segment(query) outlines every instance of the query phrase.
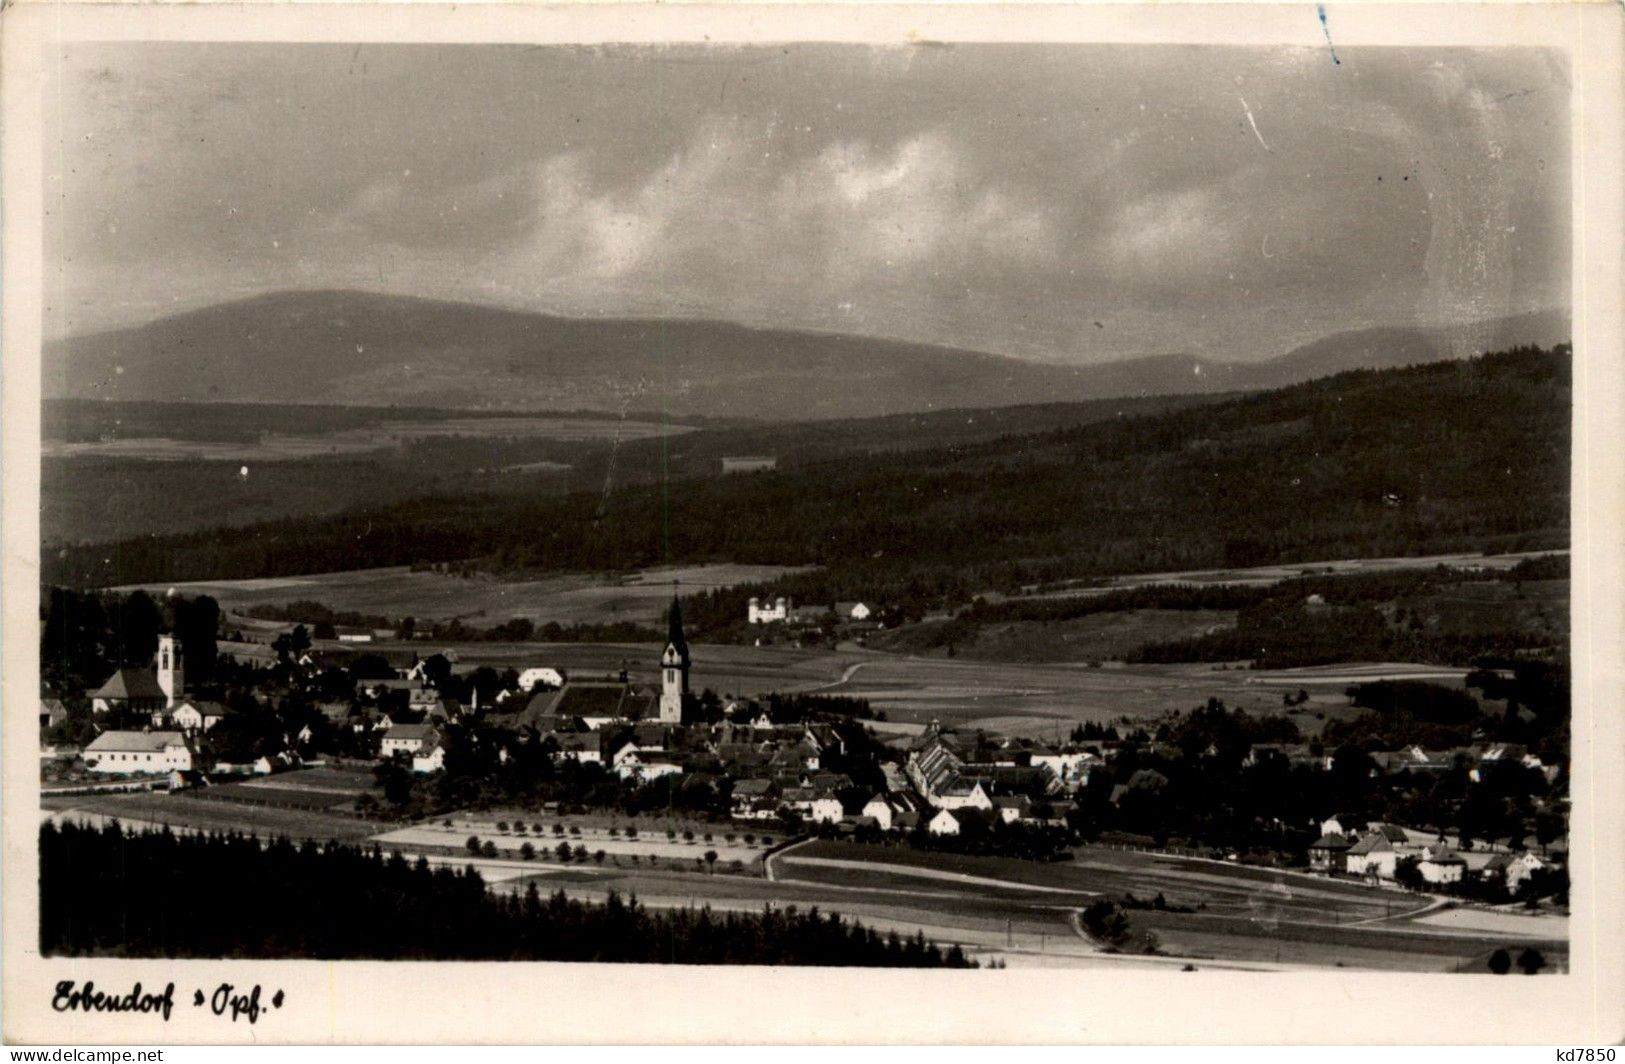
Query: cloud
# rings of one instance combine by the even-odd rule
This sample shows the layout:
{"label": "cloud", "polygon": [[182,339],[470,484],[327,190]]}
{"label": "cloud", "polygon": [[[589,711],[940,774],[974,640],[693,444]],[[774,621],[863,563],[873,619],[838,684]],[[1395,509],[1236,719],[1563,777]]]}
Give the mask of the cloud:
{"label": "cloud", "polygon": [[1126,266],[1132,266],[1151,274],[1189,274],[1205,272],[1231,255],[1236,230],[1234,224],[1224,216],[1214,191],[1210,187],[1155,194],[1128,202],[1118,211],[1114,227],[1106,241],[1107,254]]}
{"label": "cloud", "polygon": [[928,131],[884,145],[864,140],[836,140],[809,154],[783,160],[771,130],[760,124],[712,121],[640,179],[608,191],[593,182],[593,160],[580,151],[555,154],[481,190],[463,190],[463,201],[489,196],[527,200],[530,212],[524,236],[492,266],[527,278],[539,290],[575,305],[607,290],[662,294],[685,305],[708,304],[724,293],[734,303],[771,298],[788,314],[806,319],[862,297],[875,285],[894,285],[900,276],[949,278],[963,288],[988,268],[1029,269],[1053,262],[1059,252],[1045,210],[972,168],[949,137]]}

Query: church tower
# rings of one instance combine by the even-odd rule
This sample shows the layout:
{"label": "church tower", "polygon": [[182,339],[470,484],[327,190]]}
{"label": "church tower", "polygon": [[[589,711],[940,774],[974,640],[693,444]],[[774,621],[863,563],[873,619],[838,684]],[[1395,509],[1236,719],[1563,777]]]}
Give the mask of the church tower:
{"label": "church tower", "polygon": [[166,696],[166,709],[173,709],[182,698],[184,691],[184,675],[180,647],[171,635],[159,635],[156,659],[156,678],[159,686]]}
{"label": "church tower", "polygon": [[659,705],[659,719],[661,723],[680,724],[683,718],[683,705],[689,690],[690,653],[683,632],[680,606],[675,595],[670,606],[668,640],[661,657],[662,673],[662,687]]}

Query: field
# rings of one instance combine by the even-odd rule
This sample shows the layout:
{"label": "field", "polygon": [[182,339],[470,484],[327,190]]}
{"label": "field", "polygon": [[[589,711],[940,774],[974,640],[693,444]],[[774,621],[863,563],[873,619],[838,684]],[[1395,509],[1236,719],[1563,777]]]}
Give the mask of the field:
{"label": "field", "polygon": [[[313,600],[337,610],[399,618],[442,621],[458,619],[480,628],[523,616],[539,626],[551,622],[565,624],[630,622],[657,628],[675,588],[685,594],[776,578],[799,570],[790,567],[716,564],[646,570],[620,577],[603,574],[570,574],[526,580],[455,576],[402,566],[295,577],[176,584],[175,591],[185,596],[210,595],[228,612],[241,612],[257,606],[285,604],[297,600]],[[153,587],[148,591],[161,594],[168,589]]]}
{"label": "field", "polygon": [[[991,623],[979,626],[970,640],[954,643],[955,655],[984,661],[1050,663],[1119,660],[1147,643],[1198,637],[1215,629],[1235,625],[1236,610],[1213,610],[1138,609],[1100,613],[1062,621]],[[871,646],[892,651],[923,651],[935,625],[928,622],[899,630],[893,638],[886,632],[871,640]]]}
{"label": "field", "polygon": [[447,437],[481,440],[627,441],[692,432],[691,426],[606,418],[565,418],[540,416],[510,417],[428,417],[411,420],[384,420],[370,425],[302,435],[266,431],[251,439],[181,439],[165,436],[119,436],[89,440],[44,440],[41,453],[48,458],[100,457],[152,461],[274,462],[339,455],[350,456],[391,449],[422,440]]}
{"label": "field", "polygon": [[305,804],[288,801],[260,805],[190,792],[177,794],[157,793],[63,797],[42,799],[45,814],[103,821],[116,820],[131,827],[164,826],[177,830],[252,832],[262,837],[283,836],[354,842],[373,836],[382,826],[345,815],[314,809]]}
{"label": "field", "polygon": [[[1523,924],[1488,917],[1437,923],[1413,922],[1409,917],[1436,908],[1436,903],[1416,895],[1294,873],[1094,847],[1079,848],[1074,861],[1042,864],[995,858],[977,858],[850,843],[813,842],[791,848],[771,859],[778,882],[819,883],[831,889],[926,890],[936,895],[934,910],[947,914],[966,904],[973,910],[993,898],[1030,913],[1043,905],[1084,905],[1096,897],[1120,898],[1127,892],[1146,902],[1161,892],[1170,906],[1195,909],[1191,912],[1129,910],[1130,924],[1154,930],[1168,956],[1227,964],[1302,965],[1444,971],[1479,967],[1478,960],[1497,947],[1534,944],[1556,965],[1566,961],[1564,921],[1529,917]],[[1003,890],[989,887],[988,880],[1008,881]]]}
{"label": "field", "polygon": [[1346,575],[1428,569],[1437,567],[1509,570],[1526,559],[1566,555],[1566,549],[1491,554],[1461,553],[1351,559],[1243,567],[1156,572],[1118,576],[1099,581],[1080,581],[1044,589],[1033,588],[1036,597],[1102,594],[1111,590],[1167,584],[1267,586],[1304,576]]}
{"label": "field", "polygon": [[713,825],[708,829],[715,837],[708,843],[700,833],[690,843],[682,838],[668,839],[664,833],[645,826],[636,839],[622,835],[610,836],[606,830],[589,828],[578,834],[520,834],[513,831],[499,832],[493,820],[457,817],[449,829],[438,823],[426,823],[389,831],[376,837],[381,844],[420,848],[461,848],[471,835],[492,843],[498,852],[509,857],[516,855],[527,843],[537,850],[551,851],[561,843],[585,847],[590,854],[601,850],[618,866],[622,857],[645,862],[657,857],[662,862],[694,863],[708,852],[716,852],[719,865],[728,865],[736,861],[748,866],[758,865],[765,846],[759,841],[746,845],[740,838],[731,844],[724,840],[722,827]]}
{"label": "field", "polygon": [[[909,847],[820,841],[797,842],[762,861],[769,844],[760,834],[747,844],[742,834],[762,828],[673,821],[674,841],[659,818],[638,817],[639,839],[625,838],[626,818],[522,813],[545,831],[520,836],[511,825],[521,814],[453,814],[450,828],[439,822],[403,826],[370,823],[339,812],[372,784],[367,772],[315,768],[188,793],[80,796],[46,799],[42,815],[198,830],[228,831],[357,842],[371,840],[414,859],[477,868],[495,890],[521,890],[529,885],[597,901],[615,891],[651,906],[709,905],[718,909],[760,910],[764,905],[818,907],[903,936],[920,931],[944,944],[958,943],[982,960],[1044,967],[1197,965],[1202,968],[1285,969],[1334,966],[1405,971],[1483,970],[1484,958],[1496,948],[1538,947],[1556,971],[1567,965],[1563,918],[1453,907],[1439,899],[1297,873],[1102,847],[1080,847],[1071,861],[1044,863],[917,851]],[[1160,954],[1130,956],[1106,952],[1082,932],[1077,913],[1100,897],[1119,899],[1129,892],[1145,903],[1161,894],[1168,906],[1192,912],[1130,909],[1131,924],[1158,935]],[[565,865],[551,852],[561,840],[605,857]],[[471,834],[495,845],[498,856],[470,856],[463,845]],[[519,848],[528,840],[539,851],[533,860],[519,859]],[[702,863],[707,849],[719,853],[715,867]],[[683,842],[681,831],[695,830],[695,842]],[[554,836],[553,823],[565,824],[565,835]]]}
{"label": "field", "polygon": [[[1107,665],[991,663],[939,657],[906,657],[856,649],[829,650],[778,646],[691,644],[694,689],[747,697],[773,692],[830,694],[865,699],[885,717],[877,731],[911,733],[933,718],[959,727],[982,728],[1016,736],[1062,741],[1075,723],[1155,718],[1172,709],[1190,709],[1214,697],[1255,714],[1287,714],[1306,735],[1317,734],[1327,720],[1356,715],[1343,691],[1350,683],[1388,677],[1427,677],[1439,683],[1460,684],[1468,670],[1390,663],[1279,670],[1249,670],[1200,665]],[[487,665],[499,669],[549,666],[564,669],[574,680],[597,680],[626,670],[632,682],[658,683],[659,645],[614,643],[383,642],[369,644],[363,649],[405,661],[414,653],[455,649],[461,671]],[[1286,709],[1282,694],[1302,689],[1311,695],[1306,705]]]}

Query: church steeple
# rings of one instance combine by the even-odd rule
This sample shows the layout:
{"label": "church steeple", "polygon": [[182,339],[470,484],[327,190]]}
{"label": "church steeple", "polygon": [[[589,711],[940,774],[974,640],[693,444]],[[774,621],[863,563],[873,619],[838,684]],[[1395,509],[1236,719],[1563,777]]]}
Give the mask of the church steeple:
{"label": "church steeple", "polygon": [[659,705],[659,718],[662,723],[678,724],[682,722],[683,706],[689,691],[690,652],[683,631],[680,604],[674,595],[669,612],[668,639],[661,657],[662,675],[662,687]]}
{"label": "church steeple", "polygon": [[690,659],[688,646],[683,631],[681,608],[678,600],[674,595],[669,611],[669,618],[667,646],[675,651],[686,666]]}

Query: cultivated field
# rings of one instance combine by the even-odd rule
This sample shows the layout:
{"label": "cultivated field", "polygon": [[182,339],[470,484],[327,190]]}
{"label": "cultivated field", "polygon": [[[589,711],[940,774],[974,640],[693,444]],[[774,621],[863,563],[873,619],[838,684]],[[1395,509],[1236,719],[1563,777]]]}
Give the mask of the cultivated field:
{"label": "cultivated field", "polygon": [[1050,589],[1036,597],[1101,594],[1111,590],[1166,584],[1229,585],[1269,585],[1298,577],[1430,569],[1438,566],[1506,570],[1527,559],[1568,554],[1566,550],[1498,554],[1462,553],[1407,557],[1346,559],[1253,567],[1160,572],[1123,575],[1096,582],[1077,582],[1077,587]]}
{"label": "cultivated field", "polygon": [[[476,627],[492,625],[520,616],[538,625],[629,622],[657,627],[675,588],[687,593],[774,579],[800,570],[790,567],[719,564],[646,570],[623,576],[572,574],[526,580],[506,580],[485,576],[468,578],[425,571],[414,572],[404,566],[279,578],[183,583],[174,586],[177,593],[190,596],[211,595],[228,611],[241,611],[258,606],[283,604],[302,599],[320,602],[334,609],[397,618],[412,616],[420,620],[461,620]],[[148,587],[149,592],[162,593],[168,588]]]}

